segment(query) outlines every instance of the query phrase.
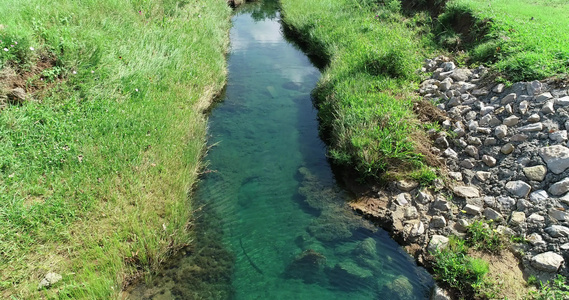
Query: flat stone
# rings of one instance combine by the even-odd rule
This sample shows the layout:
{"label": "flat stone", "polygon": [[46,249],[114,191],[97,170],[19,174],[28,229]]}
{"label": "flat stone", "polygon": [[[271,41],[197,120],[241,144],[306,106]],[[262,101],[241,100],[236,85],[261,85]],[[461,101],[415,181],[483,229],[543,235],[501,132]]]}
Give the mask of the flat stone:
{"label": "flat stone", "polygon": [[404,206],[408,204],[411,198],[409,194],[407,193],[401,193],[397,195],[395,199],[395,203],[400,206]]}
{"label": "flat stone", "polygon": [[503,220],[503,216],[498,212],[491,208],[488,208],[488,207],[484,209],[483,214],[486,219],[498,222],[502,220]]}
{"label": "flat stone", "polygon": [[437,199],[433,204],[433,208],[443,211],[449,211],[451,208],[450,204],[448,201],[441,199]]}
{"label": "flat stone", "polygon": [[48,273],[47,273],[44,278],[40,281],[38,288],[39,289],[47,288],[51,286],[56,283],[62,279],[62,276],[59,274],[52,272]]}
{"label": "flat stone", "polygon": [[526,237],[526,239],[527,241],[534,246],[538,246],[547,244],[543,241],[543,240],[542,236],[537,233],[533,233]]}
{"label": "flat stone", "polygon": [[497,144],[497,139],[493,137],[489,137],[484,140],[484,146],[492,146]]}
{"label": "flat stone", "polygon": [[545,217],[540,215],[536,213],[534,213],[530,215],[527,220],[530,222],[540,224],[544,222],[545,221]]}
{"label": "flat stone", "polygon": [[568,178],[564,178],[564,179],[551,185],[548,190],[550,194],[554,195],[555,196],[559,196],[569,191],[569,176]]}
{"label": "flat stone", "polygon": [[541,112],[545,114],[550,114],[555,113],[554,105],[552,101],[547,101],[542,107]]}
{"label": "flat stone", "polygon": [[493,87],[492,91],[496,93],[502,93],[504,89],[505,85],[501,83],[497,84],[497,85]]}
{"label": "flat stone", "polygon": [[496,164],[496,160],[495,158],[488,155],[484,155],[482,156],[482,160],[487,166],[492,167],[494,167]]}
{"label": "flat stone", "polygon": [[463,177],[461,172],[449,172],[449,177],[457,181],[462,181],[463,179]]}
{"label": "flat stone", "polygon": [[537,190],[539,191],[532,192],[530,195],[530,200],[535,203],[537,203],[545,200],[549,198],[549,196],[545,190]]}
{"label": "flat stone", "polygon": [[510,141],[515,142],[523,142],[527,140],[528,138],[528,136],[523,134],[514,134],[510,139]]}
{"label": "flat stone", "polygon": [[530,180],[535,181],[539,181],[539,182],[543,181],[547,172],[547,168],[543,165],[536,165],[538,166],[527,167],[523,168],[523,171],[526,177]]}
{"label": "flat stone", "polygon": [[512,116],[505,118],[502,123],[507,126],[513,126],[518,124],[519,122],[519,117],[512,115]]}
{"label": "flat stone", "polygon": [[524,198],[528,195],[531,190],[531,186],[525,182],[520,180],[516,181],[510,181],[506,183],[506,187],[507,191],[514,195],[518,197]]}
{"label": "flat stone", "polygon": [[446,248],[447,247],[449,243],[449,239],[447,237],[440,235],[433,235],[430,241],[427,249],[430,253],[434,253],[437,249],[441,250]]}
{"label": "flat stone", "polygon": [[560,246],[561,251],[562,250],[567,251],[569,250],[569,243],[566,243]]}
{"label": "flat stone", "polygon": [[408,192],[416,188],[419,184],[418,182],[411,180],[400,180],[398,181],[397,181],[396,185],[398,189],[404,191],[404,192]]}
{"label": "flat stone", "polygon": [[493,112],[496,109],[492,106],[485,106],[481,108],[480,112],[481,116],[484,116],[488,114]]}
{"label": "flat stone", "polygon": [[529,124],[525,126],[519,127],[518,130],[524,132],[538,132],[543,130],[543,124],[540,122],[536,122],[538,123],[530,124]]}
{"label": "flat stone", "polygon": [[454,159],[458,159],[458,155],[453,149],[449,148],[447,148],[444,152],[443,150],[443,155],[444,157],[448,157]]}
{"label": "flat stone", "polygon": [[500,196],[496,198],[496,199],[499,204],[506,209],[510,209],[515,206],[517,201],[511,197],[507,196]]}
{"label": "flat stone", "polygon": [[467,159],[466,159],[462,161],[458,164],[462,167],[467,169],[471,169],[474,168],[474,164],[471,160]]}
{"label": "flat stone", "polygon": [[566,212],[555,209],[551,209],[549,212],[549,215],[553,218],[557,220],[562,222],[568,220],[569,220],[569,214],[566,213]]}
{"label": "flat stone", "polygon": [[549,138],[552,140],[560,143],[566,141],[568,138],[567,130],[559,130],[549,134]]}
{"label": "flat stone", "polygon": [[460,197],[467,198],[471,198],[480,197],[480,193],[478,189],[476,187],[472,186],[457,186],[453,188],[453,190],[454,194]]}
{"label": "flat stone", "polygon": [[509,223],[512,226],[519,226],[525,222],[526,218],[525,213],[523,212],[512,212]]}
{"label": "flat stone", "polygon": [[561,106],[565,106],[569,105],[569,96],[565,96],[565,97],[560,98],[555,101],[557,103],[554,103]]}
{"label": "flat stone", "polygon": [[482,140],[481,142],[480,138],[476,137],[468,137],[467,142],[468,144],[478,146],[482,144]]}
{"label": "flat stone", "polygon": [[557,272],[560,266],[564,261],[563,257],[555,252],[550,251],[548,252],[542,253],[532,257],[531,261],[531,265],[535,268],[541,271],[552,273]]}
{"label": "flat stone", "polygon": [[545,230],[550,236],[555,238],[560,237],[564,237],[569,236],[569,228],[561,225],[552,225],[546,228],[545,229]]}
{"label": "flat stone", "polygon": [[468,204],[463,207],[463,211],[467,214],[476,216],[480,214],[482,210],[482,208],[478,206],[470,204]]}
{"label": "flat stone", "polygon": [[459,68],[461,69],[455,69],[453,70],[451,75],[450,76],[453,80],[458,81],[464,81],[468,80],[469,76],[473,74],[472,73],[469,69]]}
{"label": "flat stone", "polygon": [[513,144],[512,143],[508,143],[503,146],[502,146],[500,150],[503,154],[507,155],[512,153],[513,152],[515,148]]}
{"label": "flat stone", "polygon": [[553,97],[550,92],[545,92],[535,97],[536,102],[542,102],[553,98]]}
{"label": "flat stone", "polygon": [[475,175],[477,179],[483,182],[484,182],[489,179],[492,173],[483,171],[477,171]]}
{"label": "flat stone", "polygon": [[539,154],[546,163],[549,169],[555,174],[559,174],[566,170],[569,166],[569,148],[559,145],[553,145],[555,146],[545,147],[538,150]]}
{"label": "flat stone", "polygon": [[488,94],[489,92],[489,91],[483,88],[481,89],[476,89],[472,91],[472,95],[477,96],[483,96]]}
{"label": "flat stone", "polygon": [[517,99],[517,95],[515,93],[511,93],[505,96],[501,99],[501,105],[505,105],[513,102]]}
{"label": "flat stone", "polygon": [[417,200],[422,204],[426,204],[432,201],[432,197],[430,193],[423,191],[419,191],[417,194]]}
{"label": "flat stone", "polygon": [[433,216],[432,220],[431,218],[430,226],[437,229],[439,228],[443,228],[448,224],[443,216]]}

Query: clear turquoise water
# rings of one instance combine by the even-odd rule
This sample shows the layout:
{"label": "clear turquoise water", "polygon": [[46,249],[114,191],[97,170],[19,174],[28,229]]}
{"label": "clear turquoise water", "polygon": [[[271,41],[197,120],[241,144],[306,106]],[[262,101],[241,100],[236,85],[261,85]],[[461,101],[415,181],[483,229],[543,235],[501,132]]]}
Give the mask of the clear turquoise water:
{"label": "clear turquoise water", "polygon": [[425,270],[416,266],[413,261],[388,235],[352,213],[346,206],[349,197],[336,183],[325,153],[325,147],[318,136],[318,125],[310,94],[320,76],[319,70],[312,65],[306,56],[283,37],[278,14],[274,9],[274,2],[266,2],[238,11],[233,19],[228,85],[222,102],[214,106],[209,119],[210,149],[207,156],[209,167],[196,192],[201,209],[195,222],[197,235],[192,248],[172,262],[150,285],[137,287],[130,298],[164,299],[427,299],[432,280]]}

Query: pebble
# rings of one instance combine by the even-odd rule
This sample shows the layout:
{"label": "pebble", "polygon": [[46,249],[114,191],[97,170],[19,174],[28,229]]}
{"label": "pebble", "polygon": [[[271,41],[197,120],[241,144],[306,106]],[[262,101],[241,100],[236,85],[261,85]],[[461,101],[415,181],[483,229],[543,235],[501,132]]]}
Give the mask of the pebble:
{"label": "pebble", "polygon": [[501,147],[500,151],[504,154],[506,155],[511,154],[514,150],[515,149],[512,143],[508,143]]}
{"label": "pebble", "polygon": [[527,118],[528,122],[535,123],[535,122],[539,122],[541,119],[541,117],[537,114],[535,113],[531,115]]}
{"label": "pebble", "polygon": [[490,167],[494,167],[496,164],[496,159],[493,157],[487,155],[483,155],[482,157],[482,161],[488,166]]}

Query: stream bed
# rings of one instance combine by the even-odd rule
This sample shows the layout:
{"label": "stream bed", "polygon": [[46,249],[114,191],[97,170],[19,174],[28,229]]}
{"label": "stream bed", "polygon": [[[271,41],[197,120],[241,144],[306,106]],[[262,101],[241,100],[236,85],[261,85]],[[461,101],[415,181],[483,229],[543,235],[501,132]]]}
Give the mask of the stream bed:
{"label": "stream bed", "polygon": [[300,50],[286,39],[282,32],[277,2],[268,0],[246,5],[235,12],[231,34],[231,51],[228,57],[229,71],[227,87],[222,101],[214,106],[209,117],[209,135],[208,167],[194,194],[196,212],[193,224],[196,235],[190,246],[166,265],[165,269],[146,284],[137,286],[128,296],[132,299],[414,299],[427,299],[433,283],[431,276],[416,264],[387,233],[353,213],[346,204],[350,196],[337,184],[326,156],[326,149],[318,135],[318,123],[310,94],[320,76],[320,72]]}

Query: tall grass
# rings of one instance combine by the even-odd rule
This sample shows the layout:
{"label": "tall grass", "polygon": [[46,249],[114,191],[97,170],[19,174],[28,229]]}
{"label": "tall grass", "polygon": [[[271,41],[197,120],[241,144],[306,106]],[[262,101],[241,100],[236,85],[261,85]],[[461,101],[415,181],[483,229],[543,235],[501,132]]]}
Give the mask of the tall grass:
{"label": "tall grass", "polygon": [[[25,87],[30,93],[31,100],[19,105],[9,105],[0,112],[0,281],[0,298],[117,298],[124,284],[163,261],[172,251],[192,241],[188,228],[191,215],[191,203],[188,193],[197,176],[204,144],[206,126],[203,111],[225,82],[225,53],[230,11],[225,1],[129,0],[67,1],[7,0],[0,3],[0,72],[15,73],[17,78],[36,70],[36,66],[50,59],[55,62],[49,68],[27,79]],[[63,280],[47,290],[37,291],[39,281],[50,271],[61,273]]]}
{"label": "tall grass", "polygon": [[355,168],[363,177],[378,177],[390,170],[411,170],[425,167],[421,153],[416,149],[418,138],[422,133],[412,107],[414,97],[412,92],[419,78],[417,73],[428,47],[416,29],[416,19],[407,19],[400,14],[401,3],[397,1],[378,2],[374,1],[344,0],[335,1],[327,0],[306,1],[294,0],[282,0],[284,21],[307,45],[309,51],[326,58],[329,63],[315,92],[322,132],[328,141],[330,154],[337,164]]}

